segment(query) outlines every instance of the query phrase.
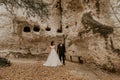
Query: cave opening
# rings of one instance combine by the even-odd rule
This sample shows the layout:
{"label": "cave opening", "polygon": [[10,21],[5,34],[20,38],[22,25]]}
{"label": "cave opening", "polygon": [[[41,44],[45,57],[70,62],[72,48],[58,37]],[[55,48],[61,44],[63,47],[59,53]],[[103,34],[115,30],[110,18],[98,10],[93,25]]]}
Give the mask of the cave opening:
{"label": "cave opening", "polygon": [[60,29],[57,30],[58,33],[62,33],[62,30]]}
{"label": "cave opening", "polygon": [[35,32],[39,32],[40,31],[40,27],[37,25],[35,25],[33,29]]}
{"label": "cave opening", "polygon": [[46,29],[46,31],[51,31],[51,28],[47,26]]}
{"label": "cave opening", "polygon": [[70,26],[66,26],[66,29],[70,28],[68,27]]}
{"label": "cave opening", "polygon": [[30,27],[29,26],[25,26],[23,30],[25,32],[31,32]]}

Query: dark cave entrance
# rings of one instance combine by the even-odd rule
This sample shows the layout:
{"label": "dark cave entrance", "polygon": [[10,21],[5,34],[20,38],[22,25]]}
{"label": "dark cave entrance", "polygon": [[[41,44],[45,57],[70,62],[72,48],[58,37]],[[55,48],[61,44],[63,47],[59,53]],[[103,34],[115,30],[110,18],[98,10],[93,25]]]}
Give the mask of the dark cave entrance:
{"label": "dark cave entrance", "polygon": [[45,30],[47,31],[51,31],[51,28],[47,26]]}
{"label": "dark cave entrance", "polygon": [[30,27],[29,26],[25,26],[23,30],[25,32],[31,32]]}
{"label": "dark cave entrance", "polygon": [[40,31],[40,27],[36,25],[35,25],[33,29],[33,31],[38,32]]}

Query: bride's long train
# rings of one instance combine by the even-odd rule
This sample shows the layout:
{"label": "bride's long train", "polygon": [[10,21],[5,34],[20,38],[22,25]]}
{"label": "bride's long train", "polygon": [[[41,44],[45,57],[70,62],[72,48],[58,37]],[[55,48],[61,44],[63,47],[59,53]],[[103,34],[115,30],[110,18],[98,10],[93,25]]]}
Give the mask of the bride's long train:
{"label": "bride's long train", "polygon": [[56,49],[51,49],[51,51],[47,59],[47,61],[42,65],[46,66],[50,66],[53,67],[62,65],[62,63],[60,61],[56,51],[54,50]]}

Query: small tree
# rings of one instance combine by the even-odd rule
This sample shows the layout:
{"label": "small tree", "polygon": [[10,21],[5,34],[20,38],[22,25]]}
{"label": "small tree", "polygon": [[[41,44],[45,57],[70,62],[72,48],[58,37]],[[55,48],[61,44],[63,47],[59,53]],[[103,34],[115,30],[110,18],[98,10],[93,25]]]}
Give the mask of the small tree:
{"label": "small tree", "polygon": [[33,16],[37,15],[41,17],[39,18],[48,17],[48,12],[47,5],[42,1],[44,0],[0,0],[0,4],[3,5],[5,5],[7,10],[13,15],[15,15],[14,10],[15,12],[15,8],[16,9],[22,8],[25,9],[25,10],[27,14],[27,16]]}

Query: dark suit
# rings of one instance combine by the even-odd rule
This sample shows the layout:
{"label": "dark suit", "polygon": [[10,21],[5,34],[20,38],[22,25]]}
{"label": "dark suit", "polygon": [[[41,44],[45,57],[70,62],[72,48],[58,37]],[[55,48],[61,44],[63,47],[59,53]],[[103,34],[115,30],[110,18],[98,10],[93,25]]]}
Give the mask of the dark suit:
{"label": "dark suit", "polygon": [[57,52],[59,56],[60,62],[62,59],[64,66],[65,64],[65,51],[66,53],[65,45],[63,44],[58,44],[57,48]]}

